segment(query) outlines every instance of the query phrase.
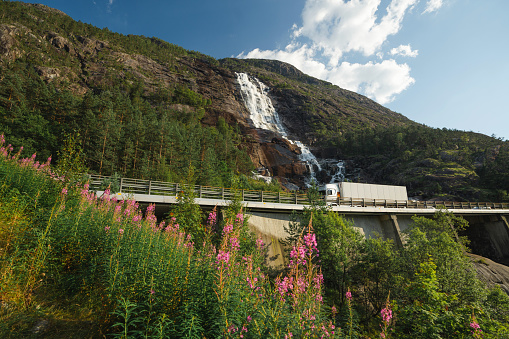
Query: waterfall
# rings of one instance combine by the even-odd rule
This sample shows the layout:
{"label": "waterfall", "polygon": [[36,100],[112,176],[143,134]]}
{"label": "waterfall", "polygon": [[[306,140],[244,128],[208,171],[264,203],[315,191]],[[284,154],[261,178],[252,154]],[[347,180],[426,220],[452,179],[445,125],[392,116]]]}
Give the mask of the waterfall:
{"label": "waterfall", "polygon": [[315,166],[320,172],[322,168],[317,158],[311,152],[308,147],[298,140],[291,140],[288,136],[286,129],[281,122],[279,116],[272,103],[268,95],[269,87],[264,84],[254,77],[250,77],[245,73],[236,73],[238,82],[240,86],[242,98],[246,107],[250,113],[250,117],[255,127],[276,132],[291,143],[299,147],[301,151],[300,160],[306,163],[310,173],[310,178],[305,182],[308,187],[314,179],[316,182]]}

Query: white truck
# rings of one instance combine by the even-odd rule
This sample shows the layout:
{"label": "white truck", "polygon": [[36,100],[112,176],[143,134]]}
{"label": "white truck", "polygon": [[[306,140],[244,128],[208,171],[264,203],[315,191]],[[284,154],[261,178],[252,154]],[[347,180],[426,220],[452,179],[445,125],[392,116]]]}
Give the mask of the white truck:
{"label": "white truck", "polygon": [[407,191],[405,186],[384,185],[346,182],[339,182],[341,183],[326,184],[319,189],[320,193],[323,195],[325,200],[328,205],[339,205],[341,201],[354,200],[373,200],[396,201],[404,201],[408,200]]}

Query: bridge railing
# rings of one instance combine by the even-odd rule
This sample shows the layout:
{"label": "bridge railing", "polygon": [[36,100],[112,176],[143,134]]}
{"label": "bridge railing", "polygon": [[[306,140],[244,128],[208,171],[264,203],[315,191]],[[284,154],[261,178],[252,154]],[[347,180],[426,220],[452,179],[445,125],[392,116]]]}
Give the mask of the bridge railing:
{"label": "bridge railing", "polygon": [[440,201],[426,201],[404,200],[367,199],[355,198],[342,198],[330,203],[334,205],[356,207],[374,207],[397,208],[434,209],[438,208],[455,209],[509,209],[509,203],[474,202],[462,202]]}
{"label": "bridge railing", "polygon": [[[372,207],[430,209],[434,208],[461,209],[509,209],[509,203],[469,202],[429,201],[399,200],[371,199],[342,198],[327,202],[332,205],[355,207]],[[278,203],[308,205],[309,202],[306,194],[283,192],[276,192],[236,189],[195,185],[193,189],[196,197],[208,199],[230,200],[234,198],[236,194],[240,196],[242,201],[247,202],[257,202]],[[116,183],[119,188],[119,192],[124,193],[156,195],[174,196],[178,196],[183,194],[185,190],[189,189],[188,185],[141,179],[121,178]],[[97,175],[90,175],[90,189],[94,190],[98,190],[105,180],[114,180],[110,177]]]}
{"label": "bridge railing", "polygon": [[[226,188],[196,185],[192,187],[197,198],[227,200],[231,200],[237,195],[241,197],[242,201],[251,202],[283,203],[290,204],[300,204],[302,205],[309,204],[306,194],[282,192],[275,192],[251,190]],[[116,183],[120,193],[142,194],[155,195],[178,196],[184,193],[185,190],[189,189],[189,185],[140,179],[123,178],[119,178]],[[113,180],[111,177],[96,175],[90,175],[90,189],[94,190],[98,190],[106,179]]]}

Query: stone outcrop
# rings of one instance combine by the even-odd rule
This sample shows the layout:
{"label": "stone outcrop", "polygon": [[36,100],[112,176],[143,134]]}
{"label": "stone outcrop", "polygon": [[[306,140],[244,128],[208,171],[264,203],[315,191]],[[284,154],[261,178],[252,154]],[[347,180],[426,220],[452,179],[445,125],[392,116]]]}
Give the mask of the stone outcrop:
{"label": "stone outcrop", "polygon": [[16,41],[15,37],[18,30],[16,26],[12,25],[8,25],[2,24],[0,27],[0,56],[5,60],[9,61],[13,61],[21,55],[21,52],[15,47]]}
{"label": "stone outcrop", "polygon": [[505,265],[495,262],[487,258],[478,255],[472,254],[467,254],[470,258],[477,272],[479,278],[484,282],[490,287],[494,287],[496,286],[500,287],[503,291],[509,295],[509,267]]}

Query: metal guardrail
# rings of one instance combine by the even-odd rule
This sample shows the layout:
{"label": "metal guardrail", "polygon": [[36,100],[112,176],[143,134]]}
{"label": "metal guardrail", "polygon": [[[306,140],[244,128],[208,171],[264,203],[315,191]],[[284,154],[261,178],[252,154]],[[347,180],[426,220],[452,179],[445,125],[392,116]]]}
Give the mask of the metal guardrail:
{"label": "metal guardrail", "polygon": [[[430,209],[437,208],[456,209],[509,209],[509,203],[471,202],[427,201],[399,200],[371,199],[342,198],[328,201],[326,202],[331,205],[354,207],[370,207],[401,208]],[[196,185],[193,187],[196,198],[226,200],[230,200],[234,198],[236,194],[240,195],[243,202],[259,202],[310,205],[306,194],[249,190]],[[144,194],[153,195],[178,196],[184,192],[190,186],[177,183],[171,183],[159,181],[125,178],[120,178],[118,182],[120,193]],[[89,175],[90,181],[90,189],[97,190],[101,185],[105,179],[110,179],[112,177],[96,175]]]}
{"label": "metal guardrail", "polygon": [[396,208],[432,209],[444,208],[449,209],[509,209],[509,203],[474,202],[462,202],[440,201],[426,201],[404,200],[366,199],[342,198],[331,203],[339,206],[362,207],[373,207]]}
{"label": "metal guardrail", "polygon": [[[226,188],[196,185],[193,187],[196,198],[214,199],[223,200],[232,200],[237,193],[245,202],[264,202],[273,203],[296,204],[304,205],[309,203],[308,199],[306,194],[282,192],[274,192],[250,190]],[[120,193],[144,194],[153,195],[179,196],[187,189],[189,189],[189,185],[148,180],[125,178],[120,178],[118,182]],[[96,175],[89,175],[90,179],[89,183],[92,190],[97,190],[105,179],[111,179],[111,177]]]}

